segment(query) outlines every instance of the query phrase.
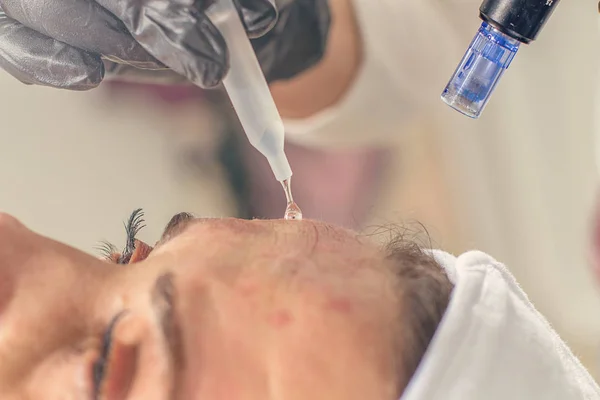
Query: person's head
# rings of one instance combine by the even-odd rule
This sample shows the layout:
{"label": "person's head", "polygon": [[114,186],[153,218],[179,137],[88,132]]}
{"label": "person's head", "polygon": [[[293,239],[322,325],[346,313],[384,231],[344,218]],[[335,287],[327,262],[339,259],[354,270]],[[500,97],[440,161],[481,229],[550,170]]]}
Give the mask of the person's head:
{"label": "person's head", "polygon": [[[106,262],[31,232],[11,216],[0,214],[0,398],[7,399],[200,399],[222,400],[367,399],[396,400],[415,370],[445,310],[452,287],[440,266],[417,246],[399,239],[382,249],[352,232],[314,221],[252,221],[229,219],[194,219],[184,213],[173,218],[154,250],[134,239],[139,218],[130,220],[128,246],[120,253],[109,247]],[[95,394],[97,383],[103,396]]]}

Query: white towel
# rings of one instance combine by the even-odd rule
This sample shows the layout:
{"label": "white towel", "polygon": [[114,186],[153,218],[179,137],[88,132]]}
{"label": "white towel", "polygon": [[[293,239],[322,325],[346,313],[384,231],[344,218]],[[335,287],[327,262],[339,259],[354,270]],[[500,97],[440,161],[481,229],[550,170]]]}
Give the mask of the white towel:
{"label": "white towel", "polygon": [[581,400],[600,399],[600,390],[597,384],[545,319],[534,307],[508,270],[489,255],[476,251],[465,253],[457,258],[441,251],[433,251],[434,256],[447,272],[450,279],[455,285],[447,310],[421,363],[400,400]]}

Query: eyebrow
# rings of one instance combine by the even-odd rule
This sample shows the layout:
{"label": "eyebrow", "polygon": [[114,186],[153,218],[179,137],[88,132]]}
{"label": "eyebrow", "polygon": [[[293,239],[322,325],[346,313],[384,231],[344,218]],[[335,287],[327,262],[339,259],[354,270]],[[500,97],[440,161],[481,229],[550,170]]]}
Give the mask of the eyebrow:
{"label": "eyebrow", "polygon": [[[167,343],[174,371],[182,371],[185,364],[182,339],[181,326],[176,316],[175,308],[176,300],[176,295],[174,281],[174,275],[171,271],[158,277],[152,290],[151,297],[152,307],[159,322],[163,334]],[[175,378],[171,389],[173,394],[178,390],[178,385]]]}
{"label": "eyebrow", "polygon": [[186,228],[189,223],[195,219],[194,215],[186,212],[182,212],[173,216],[166,226],[160,239],[156,244],[156,246],[163,244],[179,234]]}

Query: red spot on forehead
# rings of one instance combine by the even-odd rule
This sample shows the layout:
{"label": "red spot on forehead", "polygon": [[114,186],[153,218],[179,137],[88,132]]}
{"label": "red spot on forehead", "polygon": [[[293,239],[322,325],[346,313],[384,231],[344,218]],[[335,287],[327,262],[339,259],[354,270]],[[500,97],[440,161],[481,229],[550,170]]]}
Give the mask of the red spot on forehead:
{"label": "red spot on forehead", "polygon": [[268,323],[276,328],[281,328],[285,327],[289,325],[293,322],[293,318],[289,311],[285,310],[278,310],[272,314],[268,318]]}
{"label": "red spot on forehead", "polygon": [[341,313],[350,313],[352,310],[352,303],[346,298],[336,298],[329,300],[327,304],[327,308],[336,312]]}
{"label": "red spot on forehead", "polygon": [[258,290],[258,285],[255,283],[243,283],[239,285],[238,290],[241,296],[245,297],[249,297],[256,293]]}

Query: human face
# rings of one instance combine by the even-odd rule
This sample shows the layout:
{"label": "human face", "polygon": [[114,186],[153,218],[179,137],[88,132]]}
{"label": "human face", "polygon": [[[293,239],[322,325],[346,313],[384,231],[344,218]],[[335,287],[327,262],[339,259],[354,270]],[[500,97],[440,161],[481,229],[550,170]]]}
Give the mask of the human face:
{"label": "human face", "polygon": [[[136,264],[120,265],[106,262],[34,233],[13,218],[2,214],[0,220],[0,399],[144,399],[271,400],[318,399],[395,399],[398,393],[397,336],[398,305],[390,273],[379,250],[348,231],[313,221],[251,221],[231,219],[175,219],[149,256],[138,257]],[[100,381],[101,397],[95,395],[95,381]],[[110,346],[104,348],[103,337],[110,337]]]}

